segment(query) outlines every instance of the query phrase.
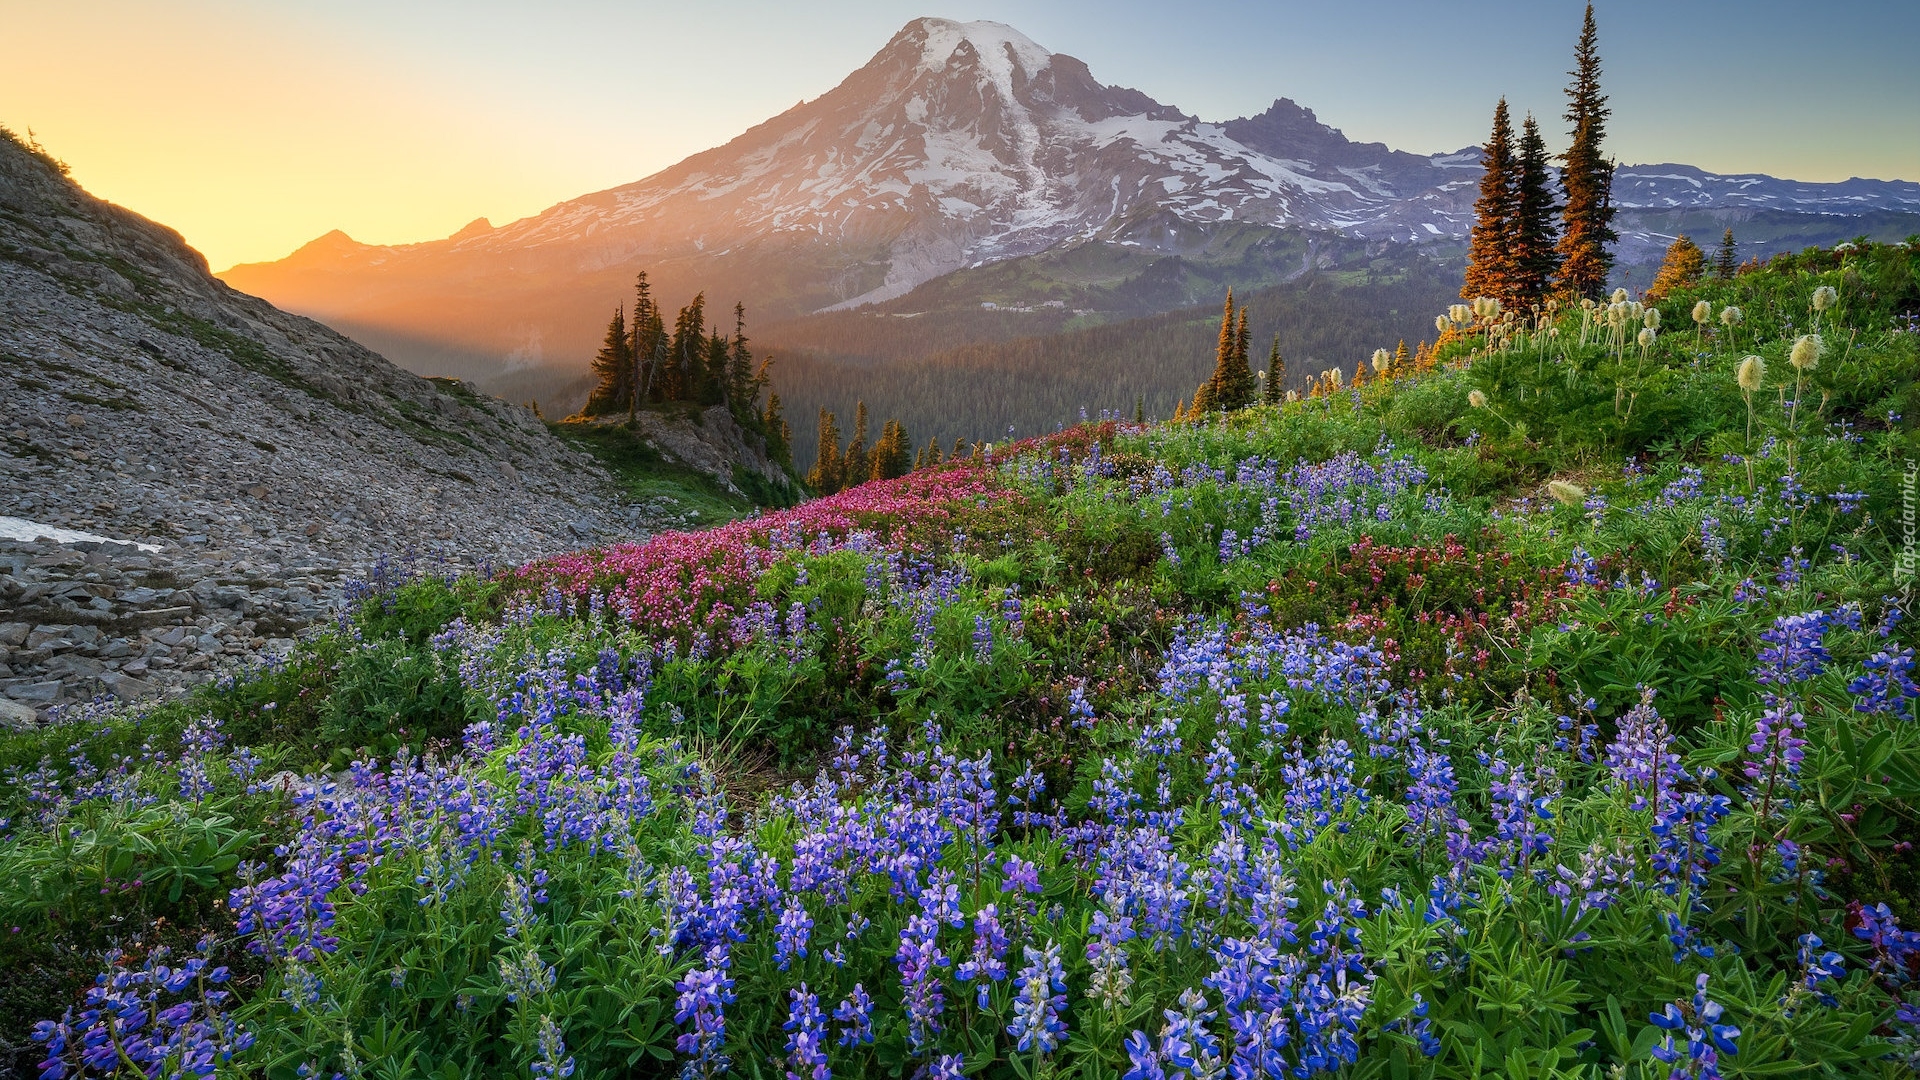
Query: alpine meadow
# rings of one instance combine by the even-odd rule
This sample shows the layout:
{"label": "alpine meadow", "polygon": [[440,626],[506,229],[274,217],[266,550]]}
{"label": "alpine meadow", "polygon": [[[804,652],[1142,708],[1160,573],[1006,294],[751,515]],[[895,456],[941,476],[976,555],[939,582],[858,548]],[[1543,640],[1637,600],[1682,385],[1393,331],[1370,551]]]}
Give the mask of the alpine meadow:
{"label": "alpine meadow", "polygon": [[[345,239],[215,276],[178,234],[87,195],[34,135],[0,140],[0,397],[24,403],[1,427],[0,645],[0,1076],[5,1078],[1039,1080],[1882,1078],[1920,1074],[1920,631],[1914,621],[1920,401],[1920,183],[1813,184],[1617,162],[1629,117],[1603,35],[1644,32],[1587,4],[1561,97],[1498,97],[1485,145],[1427,157],[1351,141],[1288,100],[1258,117],[1207,125],[996,23],[917,19],[842,86],[650,179],[447,240],[377,248]],[[550,324],[567,364],[514,360],[508,338]]]}

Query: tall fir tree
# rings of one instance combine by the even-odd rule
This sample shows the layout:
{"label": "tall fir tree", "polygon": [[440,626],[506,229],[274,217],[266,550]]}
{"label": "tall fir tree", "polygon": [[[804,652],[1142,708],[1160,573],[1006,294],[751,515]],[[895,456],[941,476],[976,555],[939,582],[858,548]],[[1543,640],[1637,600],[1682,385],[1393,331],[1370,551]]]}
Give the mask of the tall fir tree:
{"label": "tall fir tree", "polygon": [[1564,117],[1570,126],[1572,140],[1563,158],[1562,185],[1567,198],[1562,211],[1563,229],[1558,246],[1560,261],[1557,289],[1571,298],[1602,298],[1614,258],[1608,246],[1619,238],[1611,225],[1616,211],[1610,199],[1614,165],[1602,153],[1606,120],[1612,114],[1600,89],[1600,61],[1597,45],[1597,31],[1592,5],[1588,3],[1577,49],[1573,82],[1567,89],[1568,107]]}
{"label": "tall fir tree", "polygon": [[1706,273],[1706,260],[1703,250],[1685,234],[1680,234],[1670,245],[1654,280],[1644,294],[1648,301],[1659,301],[1674,291],[1697,283]]}
{"label": "tall fir tree", "polygon": [[867,441],[869,430],[867,407],[863,399],[857,401],[852,437],[846,449],[841,470],[845,486],[851,487],[867,479],[871,465]]}
{"label": "tall fir tree", "polygon": [[1279,333],[1272,338],[1265,382],[1265,400],[1267,404],[1276,405],[1283,403],[1285,399],[1285,362],[1281,353]]}
{"label": "tall fir tree", "polygon": [[1502,299],[1522,308],[1540,302],[1547,294],[1560,266],[1555,219],[1559,209],[1551,160],[1534,117],[1529,113],[1523,123],[1516,168],[1511,246],[1512,295]]}
{"label": "tall fir tree", "polygon": [[677,315],[664,372],[664,400],[699,400],[706,359],[707,339],[704,318],[704,293],[698,295]]}
{"label": "tall fir tree", "polygon": [[657,389],[653,384],[661,358],[666,350],[663,319],[653,298],[646,272],[641,270],[636,277],[634,310],[629,328],[633,391],[628,400],[630,418],[640,404],[652,399]]}
{"label": "tall fir tree", "polygon": [[1489,139],[1482,149],[1483,173],[1472,226],[1468,261],[1460,296],[1465,299],[1492,297],[1510,303],[1517,277],[1513,253],[1517,219],[1516,163],[1513,152],[1513,133],[1505,97],[1497,102]]}
{"label": "tall fir tree", "polygon": [[1394,353],[1393,372],[1396,376],[1408,373],[1411,357],[1405,338],[1399,340],[1398,345]]}
{"label": "tall fir tree", "polygon": [[629,407],[633,389],[632,378],[633,369],[624,306],[620,306],[610,322],[602,347],[592,360],[592,370],[598,379],[584,410],[590,416],[617,412]]}
{"label": "tall fir tree", "polygon": [[1725,230],[1715,261],[1714,268],[1715,276],[1721,280],[1731,280],[1738,271],[1737,245],[1733,231],[1730,227]]}
{"label": "tall fir tree", "polygon": [[883,426],[883,433],[870,455],[869,478],[877,480],[890,479],[905,475],[912,466],[912,442],[904,426],[894,419],[888,419]]}
{"label": "tall fir tree", "polygon": [[730,343],[727,361],[725,395],[726,401],[738,416],[747,417],[754,415],[759,389],[755,384],[755,373],[744,327],[744,304],[737,302],[734,309],[735,319],[734,333]]}
{"label": "tall fir tree", "polygon": [[805,480],[816,495],[824,496],[833,494],[842,489],[842,456],[839,442],[840,436],[834,414],[822,407],[820,411],[815,464]]}
{"label": "tall fir tree", "polygon": [[697,398],[700,404],[709,406],[727,403],[727,394],[731,361],[729,339],[717,325],[707,340],[699,394]]}
{"label": "tall fir tree", "polygon": [[1196,393],[1195,411],[1230,410],[1244,407],[1252,402],[1255,381],[1248,363],[1248,353],[1250,346],[1250,327],[1248,313],[1244,307],[1236,309],[1230,288],[1223,309],[1221,328],[1216,353],[1216,367],[1210,378]]}
{"label": "tall fir tree", "polygon": [[784,467],[791,467],[791,429],[783,414],[783,406],[778,393],[770,394],[767,407],[761,418],[769,458]]}

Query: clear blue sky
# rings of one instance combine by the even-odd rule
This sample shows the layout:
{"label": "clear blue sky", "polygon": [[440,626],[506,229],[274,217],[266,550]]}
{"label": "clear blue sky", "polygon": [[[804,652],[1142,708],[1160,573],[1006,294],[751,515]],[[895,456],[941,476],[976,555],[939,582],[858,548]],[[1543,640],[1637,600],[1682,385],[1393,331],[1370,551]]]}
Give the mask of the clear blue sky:
{"label": "clear blue sky", "polygon": [[[958,0],[945,7],[876,2],[501,0],[0,0],[0,24],[10,27],[9,62],[0,68],[0,123],[34,130],[95,190],[178,227],[216,263],[275,257],[330,227],[381,243],[442,236],[477,215],[506,221],[575,195],[637,179],[830,88],[918,14],[1009,22],[1046,47],[1082,58],[1102,81],[1135,87],[1195,115],[1217,120],[1260,111],[1276,96],[1292,97],[1353,137],[1426,153],[1481,142],[1496,97],[1541,115],[1553,144],[1582,5],[1571,0],[1325,3]],[[1864,0],[1813,3],[1608,0],[1597,5],[1607,88],[1615,111],[1610,148],[1624,162],[1682,161],[1722,172],[1754,171],[1818,181],[1858,176],[1920,180],[1920,1]]]}

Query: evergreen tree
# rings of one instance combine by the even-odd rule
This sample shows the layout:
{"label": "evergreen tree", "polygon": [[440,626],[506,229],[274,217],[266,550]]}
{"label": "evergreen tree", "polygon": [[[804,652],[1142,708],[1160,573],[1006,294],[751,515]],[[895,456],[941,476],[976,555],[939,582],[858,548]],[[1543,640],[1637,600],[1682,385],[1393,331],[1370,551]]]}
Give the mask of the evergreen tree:
{"label": "evergreen tree", "polygon": [[1670,246],[1653,282],[1645,292],[1645,298],[1650,302],[1658,301],[1677,289],[1684,288],[1697,283],[1705,274],[1706,262],[1703,250],[1684,234],[1680,234]]}
{"label": "evergreen tree", "polygon": [[1517,226],[1517,191],[1512,129],[1505,97],[1497,102],[1491,134],[1482,151],[1483,174],[1475,207],[1476,220],[1472,228],[1468,261],[1460,296],[1465,299],[1492,297],[1508,304],[1514,295],[1518,274],[1513,258]]}
{"label": "evergreen tree", "polygon": [[755,414],[759,388],[756,382],[752,359],[744,332],[744,305],[736,302],[735,311],[736,323],[727,358],[725,385],[725,399],[738,416],[750,417]]}
{"label": "evergreen tree", "polygon": [[652,400],[657,388],[653,384],[660,361],[666,350],[664,323],[657,305],[653,300],[646,272],[637,273],[635,306],[630,326],[630,355],[632,366],[632,392],[628,398],[629,417],[644,400]]}
{"label": "evergreen tree", "polygon": [[768,405],[761,419],[769,458],[784,467],[791,467],[790,426],[784,418],[780,396],[776,393],[770,395]]}
{"label": "evergreen tree", "polygon": [[1140,424],[1145,422],[1144,408],[1144,395],[1137,395],[1133,419],[1136,424]]}
{"label": "evergreen tree", "polygon": [[964,437],[956,437],[954,444],[948,456],[948,459],[957,461],[968,455],[968,445]]}
{"label": "evergreen tree", "polygon": [[1394,354],[1393,373],[1397,375],[1407,373],[1411,359],[1408,347],[1404,339],[1400,339]]}
{"label": "evergreen tree", "polygon": [[699,401],[707,349],[707,339],[704,320],[704,293],[696,296],[677,316],[663,375],[663,400]]}
{"label": "evergreen tree", "polygon": [[1510,253],[1513,277],[1512,296],[1502,299],[1522,308],[1540,302],[1546,295],[1560,265],[1554,219],[1558,209],[1550,158],[1534,117],[1529,113],[1524,121],[1520,140],[1514,200],[1513,232]]}
{"label": "evergreen tree", "polygon": [[904,426],[894,419],[889,419],[884,423],[882,436],[875,446],[870,457],[869,478],[878,480],[894,478],[905,475],[911,467],[912,443]]}
{"label": "evergreen tree", "polygon": [[698,400],[703,405],[726,404],[731,360],[729,340],[717,326],[707,340]]}
{"label": "evergreen tree", "polygon": [[1265,402],[1270,405],[1278,405],[1285,401],[1285,362],[1281,353],[1279,336],[1276,332],[1271,344],[1265,383]]}
{"label": "evergreen tree", "polygon": [[842,475],[845,486],[854,486],[867,478],[871,467],[867,438],[869,430],[867,406],[863,400],[857,400],[852,441],[848,444],[843,460]]}
{"label": "evergreen tree", "polygon": [[836,419],[831,412],[823,408],[819,415],[819,430],[816,453],[816,460],[806,479],[807,484],[817,495],[824,496],[838,492],[843,486],[842,460]]}
{"label": "evergreen tree", "polygon": [[1255,383],[1248,361],[1250,334],[1248,313],[1245,308],[1238,309],[1238,317],[1230,288],[1224,306],[1216,356],[1216,366],[1210,378],[1195,392],[1195,412],[1238,409],[1252,403]]}
{"label": "evergreen tree", "polygon": [[608,327],[603,345],[592,361],[592,369],[599,381],[592,392],[583,411],[588,415],[604,415],[629,407],[632,395],[632,361],[623,305],[618,308]]}
{"label": "evergreen tree", "polygon": [[1714,269],[1716,277],[1722,280],[1731,280],[1738,270],[1737,246],[1732,228],[1726,228],[1720,247],[1716,257]]}
{"label": "evergreen tree", "polygon": [[1575,80],[1566,90],[1569,102],[1565,118],[1570,125],[1572,141],[1563,158],[1562,185],[1567,198],[1562,210],[1563,230],[1558,247],[1560,258],[1558,290],[1571,298],[1600,298],[1604,295],[1613,260],[1607,245],[1619,239],[1611,224],[1616,210],[1611,202],[1611,183],[1615,166],[1603,156],[1601,148],[1610,111],[1599,86],[1600,64],[1593,8],[1589,2],[1576,52]]}

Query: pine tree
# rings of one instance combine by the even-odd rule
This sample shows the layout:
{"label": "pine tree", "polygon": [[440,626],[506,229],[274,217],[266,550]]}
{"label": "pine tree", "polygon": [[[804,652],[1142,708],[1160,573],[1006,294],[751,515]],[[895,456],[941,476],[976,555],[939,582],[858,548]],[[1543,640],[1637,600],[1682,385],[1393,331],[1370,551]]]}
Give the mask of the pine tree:
{"label": "pine tree", "polygon": [[1409,364],[1411,359],[1408,347],[1404,339],[1400,339],[1395,351],[1392,371],[1396,376],[1405,373],[1409,370]]}
{"label": "pine tree", "polygon": [[1496,105],[1491,134],[1482,151],[1483,174],[1475,207],[1476,219],[1471,231],[1470,251],[1460,296],[1465,299],[1492,297],[1510,303],[1518,276],[1514,262],[1514,245],[1517,222],[1516,166],[1513,153],[1513,134],[1506,100],[1503,96]]}
{"label": "pine tree", "polygon": [[1731,280],[1738,270],[1737,246],[1732,228],[1726,228],[1720,247],[1716,257],[1714,269],[1716,277],[1722,280]]}
{"label": "pine tree", "polygon": [[1141,424],[1145,422],[1144,405],[1144,395],[1137,395],[1133,419],[1136,424]]}
{"label": "pine tree", "polygon": [[1277,405],[1285,401],[1285,362],[1280,349],[1280,338],[1276,332],[1271,344],[1265,383],[1266,404]]}
{"label": "pine tree", "polygon": [[819,430],[816,453],[816,460],[806,479],[808,486],[818,495],[824,496],[836,493],[843,487],[842,458],[836,419],[831,412],[822,408],[819,415]]}
{"label": "pine tree", "polygon": [[1570,297],[1598,299],[1604,295],[1613,260],[1607,245],[1619,239],[1611,224],[1616,210],[1610,201],[1614,165],[1603,156],[1601,148],[1610,111],[1599,86],[1600,64],[1593,8],[1589,2],[1576,52],[1576,70],[1570,73],[1575,81],[1566,90],[1569,102],[1565,118],[1570,125],[1572,141],[1563,158],[1562,184],[1567,198],[1562,210],[1563,230],[1558,247],[1561,262],[1557,284],[1560,292]]}
{"label": "pine tree", "polygon": [[957,436],[947,459],[956,461],[968,456],[968,445],[964,437]]}
{"label": "pine tree", "polygon": [[1706,263],[1703,251],[1686,234],[1680,234],[1670,246],[1653,282],[1645,292],[1647,301],[1658,301],[1674,291],[1697,283],[1705,275]]}
{"label": "pine tree", "polygon": [[1553,189],[1554,179],[1548,153],[1534,117],[1529,113],[1523,122],[1516,173],[1511,259],[1513,276],[1511,296],[1502,299],[1521,309],[1540,302],[1546,295],[1560,265],[1554,219],[1559,208]]}
{"label": "pine tree", "polygon": [[583,411],[588,415],[599,415],[616,412],[629,406],[632,394],[632,365],[624,306],[620,306],[609,324],[604,344],[592,360],[592,369],[599,381],[592,392]]}
{"label": "pine tree", "polygon": [[871,465],[867,441],[869,431],[867,406],[863,400],[857,400],[853,435],[844,455],[841,473],[846,486],[854,486],[867,478]]}
{"label": "pine tree", "polygon": [[1354,388],[1364,387],[1370,380],[1370,367],[1368,361],[1364,358],[1357,363],[1355,373],[1351,383]]}

